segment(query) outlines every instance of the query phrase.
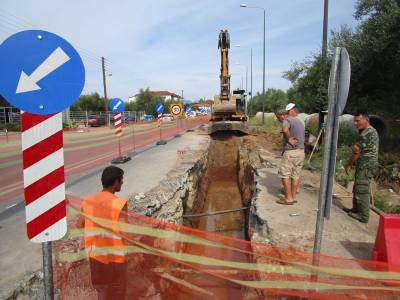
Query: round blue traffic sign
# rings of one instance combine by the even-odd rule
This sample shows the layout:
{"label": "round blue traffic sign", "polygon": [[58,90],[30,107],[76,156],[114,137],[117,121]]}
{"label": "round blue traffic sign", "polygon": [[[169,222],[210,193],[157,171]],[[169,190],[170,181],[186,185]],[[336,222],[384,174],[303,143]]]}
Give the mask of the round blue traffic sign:
{"label": "round blue traffic sign", "polygon": [[164,107],[163,104],[158,103],[160,104],[156,104],[156,112],[158,113],[162,113],[164,111]]}
{"label": "round blue traffic sign", "polygon": [[186,113],[190,113],[192,110],[192,108],[190,107],[186,107]]}
{"label": "round blue traffic sign", "polygon": [[125,102],[122,100],[118,98],[114,98],[110,100],[109,104],[109,108],[111,111],[116,113],[121,112],[124,110],[125,106]]}
{"label": "round blue traffic sign", "polygon": [[80,95],[84,86],[85,78],[85,70],[82,60],[77,51],[73,48],[71,44],[59,36],[50,32],[39,30],[27,30],[15,34],[7,38],[0,46],[0,94],[14,106],[24,111],[35,114],[50,114],[60,112],[70,106]]}

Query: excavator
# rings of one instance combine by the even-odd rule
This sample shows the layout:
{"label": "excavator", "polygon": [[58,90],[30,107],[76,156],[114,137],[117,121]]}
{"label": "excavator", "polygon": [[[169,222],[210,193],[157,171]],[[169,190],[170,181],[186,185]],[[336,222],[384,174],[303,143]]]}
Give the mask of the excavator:
{"label": "excavator", "polygon": [[230,80],[228,55],[230,47],[230,37],[227,29],[221,29],[219,35],[218,47],[220,50],[221,58],[220,81],[220,94],[214,97],[214,105],[213,103],[209,130],[209,134],[213,134],[222,131],[238,131],[245,134],[248,134],[248,128],[246,124],[247,119],[246,110],[245,90],[236,90],[231,95],[230,84]]}

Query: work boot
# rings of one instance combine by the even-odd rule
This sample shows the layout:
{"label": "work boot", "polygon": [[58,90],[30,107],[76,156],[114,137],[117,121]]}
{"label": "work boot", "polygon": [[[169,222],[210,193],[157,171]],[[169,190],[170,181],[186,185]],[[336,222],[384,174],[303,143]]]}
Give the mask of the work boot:
{"label": "work boot", "polygon": [[362,223],[368,223],[368,220],[366,220],[362,218],[361,218],[359,214],[354,212],[349,212],[348,215],[353,218],[357,220]]}
{"label": "work boot", "polygon": [[352,208],[349,208],[343,207],[342,210],[347,213],[354,212],[352,213],[356,213],[356,209]]}

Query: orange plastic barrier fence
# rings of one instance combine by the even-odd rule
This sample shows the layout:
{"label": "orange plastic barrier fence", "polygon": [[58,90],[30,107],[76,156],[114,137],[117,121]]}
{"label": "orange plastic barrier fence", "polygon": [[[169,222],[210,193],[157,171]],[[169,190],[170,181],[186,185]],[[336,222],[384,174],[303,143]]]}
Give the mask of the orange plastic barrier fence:
{"label": "orange plastic barrier fence", "polygon": [[[52,244],[55,255],[54,268],[56,287],[61,299],[96,299],[103,290],[93,283],[95,279],[111,286],[105,298],[112,299],[217,299],[280,299],[285,296],[319,299],[400,299],[400,272],[387,272],[387,264],[379,262],[354,259],[345,259],[320,255],[320,266],[312,266],[312,254],[291,248],[283,248],[261,243],[253,243],[158,220],[132,213],[124,213],[118,224],[86,214],[81,211],[81,199],[69,197],[68,202],[69,229],[66,238]],[[123,239],[123,251],[127,261],[117,266],[115,270],[120,270],[110,278],[110,273],[95,266],[88,256],[90,251],[96,251],[103,255],[111,254],[116,250],[105,247],[93,249],[85,249],[84,236],[95,235],[119,237]],[[83,218],[87,218],[99,225],[96,230],[83,230]],[[114,286],[116,274],[121,277],[117,281],[125,286]]]}

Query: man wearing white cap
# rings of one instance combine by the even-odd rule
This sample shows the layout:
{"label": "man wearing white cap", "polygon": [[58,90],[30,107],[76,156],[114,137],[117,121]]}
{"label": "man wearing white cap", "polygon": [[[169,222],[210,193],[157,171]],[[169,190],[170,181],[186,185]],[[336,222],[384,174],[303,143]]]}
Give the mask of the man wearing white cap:
{"label": "man wearing white cap", "polygon": [[289,103],[286,107],[286,109],[288,116],[282,123],[282,130],[285,140],[283,151],[283,155],[280,168],[278,173],[282,180],[285,192],[285,199],[281,199],[277,202],[280,204],[291,205],[297,202],[295,199],[296,192],[299,186],[300,177],[305,155],[304,150],[304,125],[301,120],[297,116],[298,112],[294,103]]}

